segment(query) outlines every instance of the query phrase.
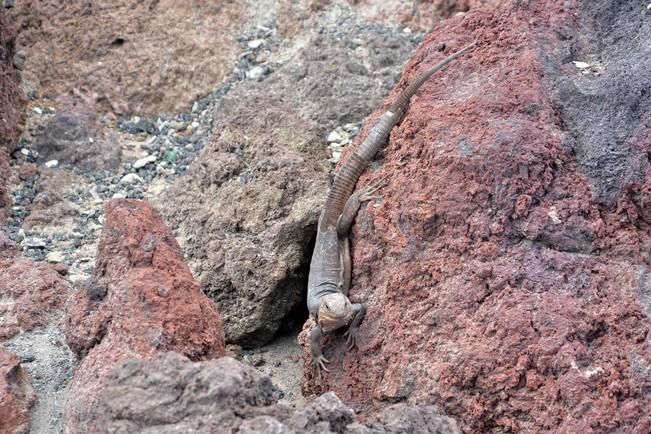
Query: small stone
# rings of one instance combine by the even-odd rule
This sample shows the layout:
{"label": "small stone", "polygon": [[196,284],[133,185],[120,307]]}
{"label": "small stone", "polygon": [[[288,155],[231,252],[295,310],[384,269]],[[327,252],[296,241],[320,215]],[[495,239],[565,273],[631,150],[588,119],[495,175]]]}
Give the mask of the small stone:
{"label": "small stone", "polygon": [[263,39],[254,39],[256,40],[252,40],[247,43],[248,48],[252,49],[256,49],[260,47],[265,44],[265,40]]}
{"label": "small stone", "polygon": [[147,165],[156,161],[157,157],[153,155],[149,155],[149,156],[139,159],[135,162],[134,161],[133,166],[136,170],[137,169],[141,168]]}
{"label": "small stone", "polygon": [[340,142],[343,139],[340,134],[336,131],[333,131],[329,133],[326,140],[330,143]]}
{"label": "small stone", "polygon": [[173,120],[169,122],[170,127],[173,129],[178,132],[181,131],[185,130],[187,126],[187,123],[182,121],[177,120]]}
{"label": "small stone", "polygon": [[36,107],[32,108],[32,111],[38,115],[42,115],[43,114],[43,110],[39,107]]}
{"label": "small stone", "polygon": [[262,66],[254,66],[254,67],[247,71],[246,72],[246,78],[250,80],[259,80],[264,76],[266,72],[266,68]]}
{"label": "small stone", "polygon": [[46,255],[46,260],[51,263],[61,263],[65,261],[65,257],[63,253],[64,252],[57,251],[53,251],[55,252],[51,252]]}
{"label": "small stone", "polygon": [[125,184],[129,185],[132,184],[141,183],[144,181],[141,177],[134,173],[129,173],[122,177],[120,181],[120,184]]}
{"label": "small stone", "polygon": [[111,198],[114,199],[122,199],[126,198],[126,195],[123,193],[120,192],[113,194]]}
{"label": "small stone", "polygon": [[53,168],[58,166],[58,160],[50,160],[45,163],[45,166],[49,168]]}
{"label": "small stone", "polygon": [[46,246],[46,240],[42,238],[36,237],[32,237],[28,238],[23,241],[23,245],[30,248],[45,248]]}
{"label": "small stone", "polygon": [[25,53],[22,51],[18,51],[14,56],[13,61],[14,67],[19,70],[23,70],[25,65],[26,57]]}
{"label": "small stone", "polygon": [[26,155],[24,156],[28,156],[30,153],[30,151],[28,149],[24,148],[20,150],[21,154]]}
{"label": "small stone", "polygon": [[584,69],[589,67],[590,65],[590,64],[585,62],[579,61],[573,61],[572,63],[579,69]]}

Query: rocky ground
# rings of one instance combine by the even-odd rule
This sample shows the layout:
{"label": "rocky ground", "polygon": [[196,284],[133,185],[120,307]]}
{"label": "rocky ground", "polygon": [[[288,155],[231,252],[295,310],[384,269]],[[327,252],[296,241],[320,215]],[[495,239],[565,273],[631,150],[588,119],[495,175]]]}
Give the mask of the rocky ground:
{"label": "rocky ground", "polygon": [[[124,432],[218,432],[226,427],[233,432],[538,432],[542,430],[646,432],[651,423],[649,309],[649,100],[651,52],[641,42],[650,36],[647,5],[609,7],[606,2],[439,1],[307,1],[219,2],[218,6],[172,2],[102,2],[5,1],[0,23],[0,103],[0,338],[1,432],[82,432],[83,427]],[[369,128],[361,122],[425,66],[475,38],[480,47],[425,87],[371,170],[394,174],[380,204],[361,211],[354,232],[354,299],[365,300],[369,309],[358,350],[346,354],[337,335],[326,342],[334,373],[316,382],[296,338],[307,317],[303,293],[316,223],[332,170]]]}

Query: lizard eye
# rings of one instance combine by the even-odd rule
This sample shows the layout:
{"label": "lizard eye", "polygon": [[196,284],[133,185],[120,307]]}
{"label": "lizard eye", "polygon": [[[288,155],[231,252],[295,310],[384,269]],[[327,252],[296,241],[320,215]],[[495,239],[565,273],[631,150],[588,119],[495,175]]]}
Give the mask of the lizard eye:
{"label": "lizard eye", "polygon": [[330,311],[330,306],[326,303],[324,303],[324,306],[326,310]]}

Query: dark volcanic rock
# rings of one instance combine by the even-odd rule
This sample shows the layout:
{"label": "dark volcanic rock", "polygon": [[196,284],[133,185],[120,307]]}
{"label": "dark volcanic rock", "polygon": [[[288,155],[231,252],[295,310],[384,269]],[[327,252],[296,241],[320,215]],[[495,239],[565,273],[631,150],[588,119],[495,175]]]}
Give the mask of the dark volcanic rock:
{"label": "dark volcanic rock", "polygon": [[23,119],[23,109],[25,105],[25,98],[20,86],[20,78],[13,64],[13,59],[15,52],[15,29],[6,16],[4,8],[0,8],[0,225],[9,216],[11,203],[7,190],[7,185],[9,178],[9,157],[15,148],[17,139],[21,131]]}
{"label": "dark volcanic rock", "polygon": [[417,408],[401,405],[389,409],[376,417],[366,425],[354,422],[354,413],[340,401],[334,393],[326,393],[301,410],[295,411],[277,403],[279,392],[268,378],[253,368],[228,357],[202,362],[193,362],[175,353],[164,353],[151,360],[129,360],[120,364],[111,372],[98,400],[98,421],[94,428],[99,432],[121,432],[125,433],[148,432],[166,433],[181,432],[206,433],[284,433],[289,434],[316,433],[380,434],[413,432],[450,434],[459,432],[453,419],[439,415],[434,407]]}
{"label": "dark volcanic rock", "polygon": [[26,101],[23,93],[20,87],[20,77],[13,63],[15,52],[16,27],[12,25],[3,8],[0,8],[0,150],[5,150],[10,153],[14,150],[17,139],[21,131],[23,118],[24,118],[23,111]]}
{"label": "dark volcanic rock", "polygon": [[[353,301],[365,301],[368,310],[355,351],[345,352],[345,338],[332,336],[324,348],[332,370],[319,385],[308,375],[305,392],[335,391],[356,409],[368,415],[397,401],[438,404],[469,432],[649,432],[651,428],[651,371],[650,322],[651,231],[648,200],[651,192],[649,75],[651,30],[645,5],[638,2],[515,2],[506,9],[455,16],[431,34],[406,69],[399,89],[444,55],[435,50],[445,42],[448,53],[475,38],[479,46],[422,87],[402,122],[393,131],[380,173],[362,176],[361,184],[391,173],[381,206],[362,208],[353,230]],[[358,139],[368,133],[369,121]]]}
{"label": "dark volcanic rock", "polygon": [[6,351],[0,346],[0,432],[10,434],[24,434],[29,432],[30,421],[29,418],[29,409],[35,401],[35,394],[30,384],[29,379],[20,365],[20,361],[17,356]]}
{"label": "dark volcanic rock", "polygon": [[144,202],[132,200],[113,200],[107,204],[104,226],[94,272],[84,288],[70,301],[67,314],[66,333],[69,345],[82,360],[72,383],[65,422],[70,432],[85,432],[86,427],[94,425],[98,416],[96,398],[104,387],[108,373],[122,360],[134,358],[152,358],[159,352],[175,351],[197,360],[217,357],[225,354],[220,317],[213,303],[202,292],[184,261],[182,253],[173,236],[153,208]]}
{"label": "dark volcanic rock", "polygon": [[391,87],[403,61],[417,40],[395,29],[357,20],[348,9],[333,6],[322,13],[316,14],[311,27],[298,37],[293,47],[277,56],[290,58],[274,68],[274,72],[261,82],[243,81],[227,94],[216,109],[212,140],[192,165],[189,172],[160,202],[160,208],[168,220],[178,226],[178,237],[188,255],[190,264],[205,290],[218,304],[223,315],[226,340],[246,346],[260,345],[272,339],[283,320],[298,307],[303,307],[309,247],[327,188],[329,165],[325,160],[326,134],[341,124],[361,119],[375,107]]}
{"label": "dark volcanic rock", "polygon": [[44,127],[44,131],[37,141],[36,148],[42,160],[58,160],[62,163],[71,164],[86,170],[102,170],[115,168],[119,165],[121,151],[119,145],[97,121],[95,113],[90,109],[79,106],[60,110]]}

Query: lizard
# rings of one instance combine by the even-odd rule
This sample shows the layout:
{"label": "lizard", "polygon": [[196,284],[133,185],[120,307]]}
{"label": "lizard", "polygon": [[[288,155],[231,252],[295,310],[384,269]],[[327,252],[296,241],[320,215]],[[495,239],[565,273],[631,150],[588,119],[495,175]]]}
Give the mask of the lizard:
{"label": "lizard", "polygon": [[411,98],[432,75],[475,46],[474,42],[447,57],[421,74],[404,89],[371,129],[364,141],[354,151],[336,174],[332,185],[327,194],[325,204],[319,218],[315,246],[311,260],[308,281],[307,306],[316,323],[309,335],[309,342],[313,365],[319,379],[322,371],[330,372],[325,364],[330,362],[322,355],[321,341],[324,334],[348,325],[346,346],[350,351],[356,346],[358,330],[365,314],[365,306],[360,303],[351,303],[348,297],[351,281],[351,264],[349,232],[358,211],[362,203],[379,198],[373,194],[382,186],[384,179],[369,185],[354,193],[355,186],[360,176],[387,139],[392,129],[406,112]]}

